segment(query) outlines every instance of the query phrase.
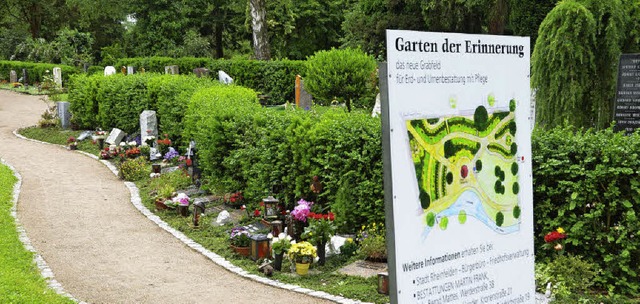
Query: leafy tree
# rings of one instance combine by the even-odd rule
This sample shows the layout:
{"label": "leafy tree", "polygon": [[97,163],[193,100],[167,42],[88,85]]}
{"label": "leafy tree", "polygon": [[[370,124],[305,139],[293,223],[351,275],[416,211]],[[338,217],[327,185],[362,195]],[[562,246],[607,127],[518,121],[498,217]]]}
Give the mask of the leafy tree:
{"label": "leafy tree", "polygon": [[521,208],[517,205],[516,205],[513,210],[513,217],[517,219],[518,218],[520,217],[521,213]]}
{"label": "leafy tree", "polygon": [[483,106],[478,106],[475,111],[474,114],[474,124],[477,130],[481,132],[485,130],[488,126],[489,120],[488,113],[485,107]]}
{"label": "leafy tree", "polygon": [[476,164],[475,166],[477,171],[480,172],[482,169],[482,162],[479,158],[477,161],[476,159]]}
{"label": "leafy tree", "polygon": [[509,6],[510,8],[508,22],[508,26],[512,31],[514,35],[521,36],[526,36],[530,37],[532,46],[534,45],[537,39],[540,25],[547,15],[555,6],[558,0],[538,0],[534,1],[528,0],[510,0]]}
{"label": "leafy tree", "polygon": [[564,124],[566,122],[578,126],[592,126],[592,122],[594,103],[590,90],[596,70],[595,57],[596,45],[596,23],[591,12],[581,4],[575,1],[561,1],[547,16],[541,24],[538,37],[532,59],[532,86],[536,91],[536,120],[538,125],[546,128]]}
{"label": "leafy tree", "polygon": [[500,227],[504,224],[504,215],[501,211],[497,212],[495,219],[496,220],[496,224],[499,228]]}

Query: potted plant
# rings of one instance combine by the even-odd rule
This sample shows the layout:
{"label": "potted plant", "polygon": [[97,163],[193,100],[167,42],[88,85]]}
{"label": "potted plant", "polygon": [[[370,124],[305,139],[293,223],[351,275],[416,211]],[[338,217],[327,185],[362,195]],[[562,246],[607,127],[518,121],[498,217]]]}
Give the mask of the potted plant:
{"label": "potted plant", "polygon": [[104,147],[104,142],[106,138],[106,131],[102,131],[101,129],[97,129],[92,136],[92,138],[98,145],[100,150],[102,150]]}
{"label": "potted plant", "polygon": [[312,205],[313,206],[314,202],[304,201],[306,200],[302,199],[298,201],[297,205],[291,212],[291,216],[294,221],[294,236],[296,240],[300,239],[302,231],[307,224],[307,218],[311,210]]}
{"label": "potted plant", "polygon": [[271,246],[274,256],[274,266],[273,266],[275,270],[280,271],[281,269],[283,256],[285,252],[289,250],[292,244],[291,242],[292,238],[288,235],[284,233],[280,233],[275,239],[271,233],[269,233],[267,237],[271,240]]}
{"label": "potted plant", "polygon": [[180,193],[171,200],[177,205],[178,211],[181,216],[186,217],[188,214],[188,209],[190,201],[190,198],[184,193]]}
{"label": "potted plant", "polygon": [[336,228],[333,222],[334,218],[334,214],[330,212],[327,214],[319,214],[310,212],[308,216],[309,220],[309,226],[305,228],[301,236],[304,239],[309,241],[317,246],[317,252],[319,259],[318,264],[322,266],[325,262],[325,248],[327,243],[336,232]]}
{"label": "potted plant", "polygon": [[77,150],[77,144],[78,144],[76,140],[72,135],[71,137],[69,137],[67,141],[69,149],[72,150]]}
{"label": "potted plant", "polygon": [[243,256],[250,256],[250,243],[251,243],[249,231],[243,227],[236,227],[231,230],[230,240],[231,244],[231,248],[237,253]]}
{"label": "potted plant", "polygon": [[383,224],[373,223],[369,225],[363,226],[359,234],[360,252],[364,256],[366,260],[377,262],[387,262],[386,236],[385,235],[386,231]]}
{"label": "potted plant", "polygon": [[292,244],[287,253],[288,258],[292,261],[296,263],[296,272],[300,275],[307,275],[309,267],[312,262],[317,255],[316,249],[311,243],[304,241]]}

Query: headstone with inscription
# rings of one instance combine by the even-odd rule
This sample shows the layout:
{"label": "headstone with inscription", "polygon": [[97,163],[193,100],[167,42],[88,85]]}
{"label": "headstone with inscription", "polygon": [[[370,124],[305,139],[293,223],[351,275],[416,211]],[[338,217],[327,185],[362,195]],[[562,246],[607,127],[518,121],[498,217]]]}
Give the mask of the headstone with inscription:
{"label": "headstone with inscription", "polygon": [[105,142],[110,145],[119,145],[122,140],[125,136],[125,133],[121,130],[117,128],[113,128]]}
{"label": "headstone with inscription", "polygon": [[143,145],[146,144],[147,138],[152,137],[157,138],[158,134],[157,123],[157,119],[156,112],[151,110],[144,110],[140,115],[140,127],[141,141]]}
{"label": "headstone with inscription", "polygon": [[622,54],[619,61],[618,72],[617,90],[614,108],[615,131],[623,131],[627,134],[633,133],[636,129],[640,128],[640,54]]}
{"label": "headstone with inscription", "polygon": [[175,75],[179,74],[179,66],[175,65],[170,65],[172,66],[165,66],[165,74]]}
{"label": "headstone with inscription", "polygon": [[16,83],[18,81],[17,74],[15,70],[11,70],[10,73],[10,83]]}
{"label": "headstone with inscription", "polygon": [[62,129],[68,129],[70,126],[70,118],[71,114],[69,110],[70,108],[70,103],[68,102],[57,102],[57,108],[58,116],[60,120]]}
{"label": "headstone with inscription", "polygon": [[116,70],[114,66],[106,66],[104,70],[104,76],[107,76],[116,74]]}
{"label": "headstone with inscription", "polygon": [[53,70],[53,77],[54,81],[58,87],[62,87],[62,72],[60,67],[54,67]]}
{"label": "headstone with inscription", "polygon": [[233,78],[231,78],[228,74],[221,70],[218,73],[220,83],[227,84],[232,84],[233,82]]}

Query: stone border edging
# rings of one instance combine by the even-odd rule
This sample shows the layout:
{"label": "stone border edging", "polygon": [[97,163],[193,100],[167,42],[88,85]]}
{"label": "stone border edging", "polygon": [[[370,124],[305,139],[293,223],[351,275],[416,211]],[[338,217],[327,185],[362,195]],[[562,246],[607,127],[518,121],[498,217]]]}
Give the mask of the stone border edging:
{"label": "stone border edging", "polygon": [[[199,244],[188,237],[183,233],[173,228],[143,205],[139,194],[139,190],[134,182],[123,182],[130,192],[131,196],[131,202],[138,211],[161,228],[175,237],[187,246],[205,256],[216,264],[231,272],[243,277],[263,284],[304,294],[311,296],[344,304],[367,303],[359,301],[329,294],[325,292],[308,289],[300,286],[281,282],[252,274],[237,266]],[[104,160],[100,160],[97,156],[80,150],[75,151],[79,153],[99,161],[107,167],[114,175],[118,176],[118,169],[108,161]],[[17,133],[17,129],[12,132],[17,137],[29,141],[62,147],[66,147],[63,145],[54,144],[27,138]]]}
{"label": "stone border edging", "polygon": [[86,304],[86,302],[80,301],[64,290],[61,284],[55,279],[53,271],[48,266],[43,257],[38,253],[36,251],[26,233],[26,231],[20,222],[17,216],[17,206],[22,184],[22,177],[15,168],[3,159],[0,157],[0,163],[6,166],[10,169],[17,180],[13,187],[12,206],[10,210],[10,214],[14,219],[19,238],[25,249],[34,254],[33,260],[35,263],[41,275],[46,281],[48,286],[58,294],[66,297],[77,303]]}

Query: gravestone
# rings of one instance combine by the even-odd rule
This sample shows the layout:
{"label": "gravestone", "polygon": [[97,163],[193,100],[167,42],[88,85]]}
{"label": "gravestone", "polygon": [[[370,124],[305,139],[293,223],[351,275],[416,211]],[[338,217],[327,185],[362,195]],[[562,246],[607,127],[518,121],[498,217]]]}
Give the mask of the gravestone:
{"label": "gravestone", "polygon": [[310,110],[312,105],[312,96],[305,90],[304,86],[304,82],[302,79],[300,82],[300,98],[298,103],[298,107],[299,107],[306,110]]}
{"label": "gravestone", "polygon": [[84,73],[88,73],[88,70],[90,66],[88,63],[84,63],[83,65],[83,69]]}
{"label": "gravestone", "polygon": [[151,110],[145,110],[140,114],[140,118],[139,120],[140,124],[141,144],[146,145],[147,138],[152,136],[156,138],[158,137],[157,120],[156,112]]}
{"label": "gravestone", "polygon": [[84,131],[78,136],[77,141],[82,141],[92,136],[94,132],[92,131]]}
{"label": "gravestone", "polygon": [[68,129],[70,126],[70,117],[71,115],[69,110],[70,106],[70,102],[57,102],[57,113],[61,123],[61,127],[64,129]]}
{"label": "gravestone", "polygon": [[379,92],[376,96],[374,108],[373,108],[371,116],[373,117],[377,117],[381,115],[381,101],[380,94]]}
{"label": "gravestone", "polygon": [[221,69],[218,73],[220,83],[227,84],[231,84],[233,83],[233,79],[227,74],[223,71]]}
{"label": "gravestone", "polygon": [[116,74],[116,70],[114,66],[106,66],[104,70],[104,76],[107,76]]}
{"label": "gravestone", "polygon": [[640,86],[639,82],[640,76],[640,54],[621,54],[619,59],[616,97],[614,101],[613,116],[616,123],[614,127],[614,131],[624,131],[627,136],[633,133],[636,129],[640,128]]}
{"label": "gravestone", "polygon": [[136,69],[132,66],[127,66],[127,74],[130,75],[134,74],[135,70]]}
{"label": "gravestone", "polygon": [[15,70],[11,70],[10,73],[10,83],[14,83],[18,82],[17,74]]}
{"label": "gravestone", "polygon": [[204,76],[204,77],[208,77],[209,75],[209,69],[205,68],[195,68],[193,71],[196,76],[196,77],[200,78]]}
{"label": "gravestone", "polygon": [[172,66],[165,66],[165,74],[175,75],[179,74],[179,66],[175,65],[170,65]]}
{"label": "gravestone", "polygon": [[28,73],[26,69],[22,69],[22,81],[23,85],[27,86],[28,84]]}
{"label": "gravestone", "polygon": [[106,143],[110,145],[119,145],[122,140],[125,136],[125,133],[121,130],[117,128],[113,128],[105,142]]}
{"label": "gravestone", "polygon": [[54,67],[53,70],[53,77],[54,81],[58,87],[62,87],[62,72],[60,67]]}

